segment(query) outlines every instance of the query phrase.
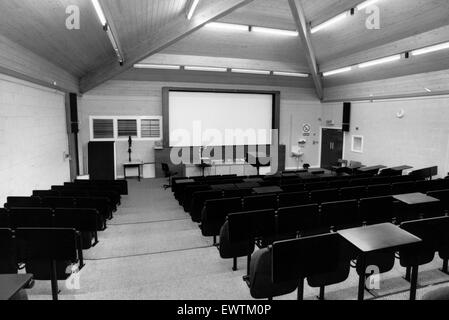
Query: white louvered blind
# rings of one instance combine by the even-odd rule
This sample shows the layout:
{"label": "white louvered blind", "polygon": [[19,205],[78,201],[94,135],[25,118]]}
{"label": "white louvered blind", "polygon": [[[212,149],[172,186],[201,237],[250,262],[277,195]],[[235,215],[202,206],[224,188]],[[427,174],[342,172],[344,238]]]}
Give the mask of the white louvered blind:
{"label": "white louvered blind", "polygon": [[137,137],[137,120],[135,119],[119,119],[117,122],[118,137],[129,137],[129,136],[133,137]]}
{"label": "white louvered blind", "polygon": [[141,137],[144,138],[160,138],[161,136],[161,120],[159,119],[142,119],[141,122]]}
{"label": "white louvered blind", "polygon": [[93,138],[96,139],[110,139],[114,138],[114,124],[113,119],[93,119],[92,126],[93,124]]}

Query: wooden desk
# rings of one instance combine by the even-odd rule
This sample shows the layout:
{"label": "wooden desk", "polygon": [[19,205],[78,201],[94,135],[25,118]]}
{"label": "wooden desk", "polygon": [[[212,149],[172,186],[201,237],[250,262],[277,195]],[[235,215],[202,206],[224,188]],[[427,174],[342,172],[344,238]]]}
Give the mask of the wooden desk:
{"label": "wooden desk", "polygon": [[243,183],[239,183],[234,185],[239,189],[251,189],[255,188],[260,187],[260,184],[255,182],[247,182]]}
{"label": "wooden desk", "polygon": [[423,204],[439,202],[440,200],[433,197],[431,197],[421,193],[410,193],[408,194],[394,195],[393,198],[402,202],[408,205],[412,205]]}
{"label": "wooden desk", "polygon": [[364,173],[369,173],[378,174],[379,170],[387,168],[386,166],[382,165],[377,165],[375,166],[365,167],[358,169],[359,172]]}
{"label": "wooden desk", "polygon": [[253,191],[257,194],[259,195],[268,194],[282,193],[283,191],[280,187],[276,186],[266,186],[268,187],[263,187],[253,188]]}
{"label": "wooden desk", "polygon": [[9,300],[16,294],[21,290],[28,287],[32,287],[33,281],[33,275],[29,274],[17,274],[5,275],[1,274],[0,277],[0,300]]}
{"label": "wooden desk", "polygon": [[123,164],[124,170],[124,178],[126,181],[127,177],[126,173],[127,169],[136,168],[138,169],[138,177],[137,177],[140,182],[141,180],[141,167],[143,166],[143,162],[128,162]]}
{"label": "wooden desk", "polygon": [[390,170],[397,171],[402,171],[414,168],[412,166],[404,165],[402,166],[401,166],[390,168]]}
{"label": "wooden desk", "polygon": [[[423,241],[421,239],[413,235],[390,223],[369,226],[338,231],[338,233],[355,247],[360,254],[358,262],[361,266],[361,270],[367,270],[366,259],[367,254],[377,252],[395,252],[402,248],[414,245]],[[416,296],[417,274],[418,268],[414,267],[412,270],[412,279],[410,293],[410,300],[415,300]],[[363,300],[364,298],[365,280],[366,282],[365,273],[364,271],[359,277],[358,296],[358,300]]]}
{"label": "wooden desk", "polygon": [[211,185],[211,189],[214,190],[238,190],[238,188],[234,185],[236,184],[222,184],[218,185]]}

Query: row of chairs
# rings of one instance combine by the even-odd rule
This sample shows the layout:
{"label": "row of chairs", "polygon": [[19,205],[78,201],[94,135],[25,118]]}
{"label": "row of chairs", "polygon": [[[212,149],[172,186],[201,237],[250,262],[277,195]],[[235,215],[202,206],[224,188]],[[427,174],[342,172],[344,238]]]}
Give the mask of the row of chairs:
{"label": "row of chairs", "polygon": [[254,211],[229,213],[220,231],[220,241],[219,250],[222,258],[227,259],[248,256],[254,249],[254,243],[259,240],[263,247],[276,240],[294,238],[303,236],[320,234],[365,225],[371,225],[381,223],[399,223],[419,219],[444,216],[445,212],[433,204],[417,209],[406,206],[399,202],[395,202],[392,197],[380,197],[367,199],[343,201],[324,203],[320,205],[314,204],[302,206]]}
{"label": "row of chairs", "polygon": [[[272,299],[277,296],[288,294],[298,290],[298,299],[303,299],[304,283],[306,279],[310,287],[320,289],[319,298],[325,299],[325,287],[346,281],[349,277],[351,260],[358,258],[347,242],[337,233],[315,236],[276,242],[272,246],[259,250],[252,255],[248,279],[251,296],[256,299]],[[449,216],[402,223],[399,227],[424,240],[420,244],[399,251],[400,266],[407,268],[406,278],[409,278],[409,270],[413,267],[424,265],[433,261],[437,252],[443,261],[443,271],[447,273],[449,254]],[[395,261],[395,251],[387,251],[382,253],[371,254],[367,259],[370,265],[378,265],[380,273],[386,273],[393,269]],[[369,277],[371,274],[357,263],[355,266],[358,274]]]}
{"label": "row of chairs", "polygon": [[[66,280],[74,270],[77,263],[79,269],[84,266],[83,251],[90,248],[98,243],[98,232],[106,229],[107,225],[106,221],[113,218],[113,212],[120,203],[121,195],[128,194],[127,181],[89,181],[81,180],[61,186],[55,186],[50,190],[35,190],[32,197],[8,197],[4,209],[0,209],[0,226],[6,235],[6,239],[10,236],[12,240],[0,246],[0,272],[8,268],[7,273],[16,273],[19,265],[24,265],[27,273],[32,273],[37,280],[52,280],[52,288],[53,298],[57,299],[58,295],[57,280]],[[23,241],[23,230],[27,231],[27,241]],[[41,249],[35,247],[33,243],[39,243]],[[11,255],[12,250],[17,255]],[[76,251],[76,256],[72,253]]]}

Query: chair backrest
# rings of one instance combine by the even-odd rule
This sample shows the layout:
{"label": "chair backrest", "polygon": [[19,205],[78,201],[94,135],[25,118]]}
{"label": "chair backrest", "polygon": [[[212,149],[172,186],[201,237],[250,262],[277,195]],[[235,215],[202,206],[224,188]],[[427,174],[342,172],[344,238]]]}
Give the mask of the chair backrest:
{"label": "chair backrest", "polygon": [[53,228],[53,221],[52,217],[53,213],[51,208],[12,208],[10,211],[10,224],[12,229],[23,228]]}
{"label": "chair backrest", "polygon": [[210,221],[222,221],[224,222],[226,218],[229,213],[241,212],[243,210],[241,198],[227,198],[225,199],[219,199],[207,200],[204,205],[203,212],[204,214],[202,218],[204,223],[205,220]]}
{"label": "chair backrest", "polygon": [[283,193],[279,194],[279,208],[286,207],[290,207],[303,205],[311,203],[310,202],[309,192],[299,192]]}
{"label": "chair backrest", "polygon": [[282,184],[281,187],[284,192],[303,192],[305,189],[305,185],[301,183],[297,183],[293,184]]}
{"label": "chair backrest", "polygon": [[367,193],[366,192],[366,187],[364,186],[356,186],[352,187],[342,188],[340,190],[340,196],[342,200],[347,200],[360,199],[366,197]]}
{"label": "chair backrest", "polygon": [[389,184],[386,184],[382,185],[369,185],[367,188],[367,196],[370,197],[376,197],[387,196],[391,195],[391,185]]}
{"label": "chair backrest", "polygon": [[386,223],[389,222],[391,223],[394,217],[394,212],[393,199],[390,195],[385,197],[364,198],[360,199],[359,208],[360,214],[362,219],[368,224]]}
{"label": "chair backrest", "polygon": [[53,222],[54,228],[68,228],[83,232],[93,232],[101,230],[102,226],[98,211],[94,209],[63,208],[56,208],[54,212]]}
{"label": "chair backrest", "polygon": [[437,217],[439,218],[434,218],[405,222],[401,224],[401,228],[410,233],[422,239],[426,247],[431,248],[436,251],[443,247],[449,246],[449,217]]}
{"label": "chair backrest", "polygon": [[13,237],[13,233],[11,229],[0,228],[0,274],[13,274],[17,273],[17,268],[16,251],[15,242]]}
{"label": "chair backrest", "polygon": [[350,186],[366,186],[370,184],[371,182],[371,178],[358,178],[354,179],[351,179],[350,184]]}
{"label": "chair backrest", "polygon": [[252,211],[228,214],[229,232],[229,239],[231,243],[237,243],[246,241],[250,242],[257,238],[267,238],[275,236],[275,210],[261,210],[259,211]]}
{"label": "chair backrest", "polygon": [[65,260],[76,262],[77,258],[77,237],[75,229],[60,229],[54,228],[50,229],[44,228],[21,228],[16,230],[15,234],[19,245],[20,246],[19,251],[25,261],[34,259]]}
{"label": "chair backrest", "polygon": [[391,189],[392,194],[395,195],[403,194],[412,193],[417,191],[416,188],[415,182],[396,182],[398,183],[393,183]]}
{"label": "chair backrest", "polygon": [[272,247],[273,275],[273,283],[294,280],[298,281],[301,278],[305,278],[315,275],[329,273],[338,269],[339,263],[341,257],[340,250],[341,252],[342,238],[338,233],[333,233],[285,241],[275,242]]}
{"label": "chair backrest", "polygon": [[51,208],[71,208],[75,207],[75,204],[74,197],[44,197],[43,199],[42,197],[42,202],[43,206]]}
{"label": "chair backrest", "polygon": [[298,234],[302,236],[307,235],[311,235],[319,229],[321,225],[319,210],[319,204],[313,204],[307,205],[294,207],[280,208],[277,213],[277,234],[281,236],[286,235],[294,235]]}
{"label": "chair backrest", "polygon": [[243,200],[243,210],[248,211],[258,210],[271,209],[276,209],[278,205],[277,196],[278,195],[262,195],[258,196],[252,196],[244,197]]}
{"label": "chair backrest", "polygon": [[329,188],[334,188],[341,189],[339,188],[349,187],[350,183],[351,182],[347,179],[343,179],[345,180],[337,179],[339,180],[329,180]]}
{"label": "chair backrest", "polygon": [[320,190],[327,189],[328,187],[328,182],[326,182],[320,181],[322,182],[317,182],[307,183],[305,186],[306,190],[312,191],[316,190]]}
{"label": "chair backrest", "polygon": [[449,210],[449,189],[445,190],[443,190],[428,192],[427,195],[436,198],[440,200],[442,206],[445,210]]}
{"label": "chair backrest", "polygon": [[9,229],[10,227],[9,214],[7,210],[2,208],[0,208],[0,228],[4,228]]}
{"label": "chair backrest", "polygon": [[322,203],[321,210],[323,225],[328,228],[339,229],[343,229],[357,226],[361,225],[362,222],[358,212],[358,204],[357,200],[349,200],[345,201]]}
{"label": "chair backrest", "polygon": [[324,190],[319,190],[311,191],[310,196],[310,198],[312,203],[318,203],[320,204],[324,202],[337,201],[339,200],[339,190],[337,189],[326,189]]}
{"label": "chair backrest", "polygon": [[8,197],[6,206],[9,208],[18,207],[40,207],[41,205],[41,199],[40,197],[36,197],[32,196],[34,197]]}
{"label": "chair backrest", "polygon": [[59,196],[59,192],[52,190],[37,190],[33,191],[33,196],[38,197],[50,197]]}

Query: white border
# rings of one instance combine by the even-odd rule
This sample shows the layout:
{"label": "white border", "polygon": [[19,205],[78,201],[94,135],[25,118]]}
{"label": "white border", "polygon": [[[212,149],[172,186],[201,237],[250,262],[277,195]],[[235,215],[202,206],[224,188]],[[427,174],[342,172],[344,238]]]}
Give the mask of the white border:
{"label": "white border", "polygon": [[[352,135],[351,140],[351,151],[355,153],[363,153],[364,151],[364,136],[358,135]],[[355,150],[354,146],[354,142],[356,138],[360,138],[361,140],[361,150]]]}

